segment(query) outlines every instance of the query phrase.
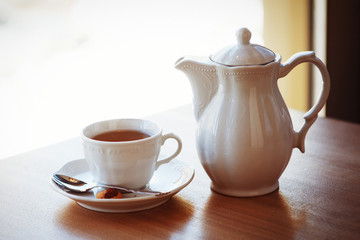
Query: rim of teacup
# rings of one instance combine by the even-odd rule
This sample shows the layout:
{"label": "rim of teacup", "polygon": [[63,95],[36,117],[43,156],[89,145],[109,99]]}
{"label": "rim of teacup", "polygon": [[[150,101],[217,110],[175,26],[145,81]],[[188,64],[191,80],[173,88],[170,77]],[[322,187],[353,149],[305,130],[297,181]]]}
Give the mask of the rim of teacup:
{"label": "rim of teacup", "polygon": [[[99,121],[90,124],[83,128],[80,135],[82,140],[85,141],[92,143],[113,145],[120,144],[122,145],[150,141],[154,138],[155,138],[162,134],[162,130],[157,123],[154,122],[146,119],[134,118],[121,118],[119,119],[111,119]],[[86,131],[91,131],[90,128],[95,128],[95,126],[108,123],[109,122],[140,122],[145,123],[152,127],[153,128],[135,128],[128,127],[124,128],[114,127],[116,128],[109,127],[109,128],[105,130],[105,129],[94,131],[96,132],[92,134],[91,133],[92,137],[100,133],[121,129],[141,130],[150,135],[151,136],[141,139],[137,140],[125,141],[121,141],[115,142],[96,140],[91,138]],[[145,130],[150,130],[150,132],[149,132]]]}

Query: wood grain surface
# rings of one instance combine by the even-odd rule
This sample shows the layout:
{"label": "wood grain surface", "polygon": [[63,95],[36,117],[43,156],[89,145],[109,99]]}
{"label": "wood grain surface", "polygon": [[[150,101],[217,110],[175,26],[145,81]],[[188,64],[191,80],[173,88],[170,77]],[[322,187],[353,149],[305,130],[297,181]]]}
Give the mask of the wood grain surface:
{"label": "wood grain surface", "polygon": [[[302,155],[298,149],[294,150],[289,164],[280,179],[280,189],[265,196],[249,198],[239,198],[224,196],[211,191],[210,180],[202,168],[197,156],[195,142],[195,132],[196,124],[189,105],[148,117],[164,127],[164,132],[170,131],[179,135],[184,142],[183,151],[177,158],[195,167],[195,179],[184,189],[163,205],[149,210],[132,213],[113,214],[96,212],[82,208],[73,201],[53,191],[49,185],[50,175],[67,162],[76,159],[83,158],[80,139],[76,138],[12,157],[0,160],[0,239],[360,239],[360,125],[331,119],[319,118],[310,130],[306,139],[306,152]],[[301,114],[293,112],[295,126],[301,124]]]}

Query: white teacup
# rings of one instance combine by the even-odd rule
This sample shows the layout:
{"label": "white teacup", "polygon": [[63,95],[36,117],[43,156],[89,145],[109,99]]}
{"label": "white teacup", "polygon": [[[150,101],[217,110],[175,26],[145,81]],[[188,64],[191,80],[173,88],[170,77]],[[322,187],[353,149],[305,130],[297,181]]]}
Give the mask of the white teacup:
{"label": "white teacup", "polygon": [[[94,181],[103,184],[120,186],[133,189],[138,189],[142,188],[149,182],[152,177],[154,172],[160,165],[168,162],[180,153],[182,146],[181,138],[172,133],[162,134],[162,129],[155,123],[147,120],[137,119],[113,119],[94,123],[84,128],[81,135],[85,158],[89,166]],[[137,140],[115,141],[93,140],[94,137],[102,133],[113,131],[122,131],[125,130],[133,130],[145,133],[150,136]],[[176,151],[171,155],[163,159],[158,160],[161,147],[168,138],[174,138],[178,144]]]}

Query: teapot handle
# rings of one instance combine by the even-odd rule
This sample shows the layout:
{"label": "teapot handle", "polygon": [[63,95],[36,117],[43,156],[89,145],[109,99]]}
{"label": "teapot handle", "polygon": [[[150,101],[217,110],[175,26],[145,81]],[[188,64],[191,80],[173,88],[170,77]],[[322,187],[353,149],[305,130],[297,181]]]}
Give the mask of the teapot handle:
{"label": "teapot handle", "polygon": [[308,51],[306,52],[300,52],[295,54],[291,57],[283,64],[282,63],[279,72],[279,78],[286,76],[291,70],[299,64],[305,62],[313,63],[320,71],[321,75],[322,75],[323,85],[322,91],[314,106],[307,112],[306,112],[304,116],[305,122],[302,126],[299,131],[295,133],[295,145],[303,154],[305,151],[305,139],[307,132],[312,125],[318,117],[318,113],[322,108],[325,104],[329,94],[330,90],[330,77],[326,67],[320,59],[316,57],[314,51]]}

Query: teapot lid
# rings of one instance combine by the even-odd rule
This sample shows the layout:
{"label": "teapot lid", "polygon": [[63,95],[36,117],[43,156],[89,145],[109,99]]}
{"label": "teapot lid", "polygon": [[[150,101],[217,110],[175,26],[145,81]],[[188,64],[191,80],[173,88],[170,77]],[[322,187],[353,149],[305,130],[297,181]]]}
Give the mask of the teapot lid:
{"label": "teapot lid", "polygon": [[237,31],[236,35],[238,43],[237,45],[225,48],[210,57],[211,60],[217,63],[228,66],[238,66],[261,65],[266,64],[273,61],[275,58],[275,53],[269,49],[260,45],[250,43],[251,33],[247,28],[241,28]]}

